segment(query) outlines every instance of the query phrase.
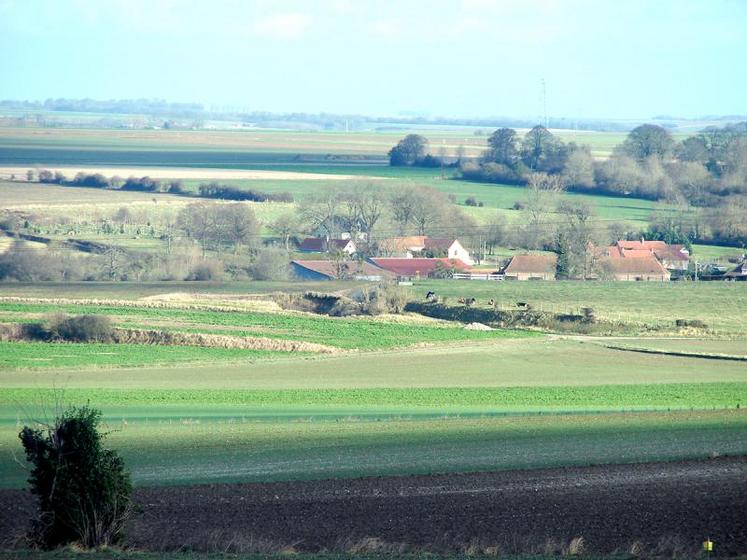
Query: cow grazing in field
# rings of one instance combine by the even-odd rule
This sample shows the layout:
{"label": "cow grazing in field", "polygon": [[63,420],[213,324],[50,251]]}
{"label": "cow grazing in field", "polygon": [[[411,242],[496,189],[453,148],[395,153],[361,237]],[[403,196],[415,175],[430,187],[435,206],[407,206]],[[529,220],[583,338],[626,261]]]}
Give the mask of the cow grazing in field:
{"label": "cow grazing in field", "polygon": [[430,302],[432,301],[436,301],[437,299],[435,292],[431,291],[429,291],[426,295],[425,299]]}

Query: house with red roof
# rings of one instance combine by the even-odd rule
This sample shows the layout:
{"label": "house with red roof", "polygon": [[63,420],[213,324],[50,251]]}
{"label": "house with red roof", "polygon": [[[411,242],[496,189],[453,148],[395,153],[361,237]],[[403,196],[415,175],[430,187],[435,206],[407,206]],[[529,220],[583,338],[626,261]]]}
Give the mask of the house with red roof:
{"label": "house with red roof", "polygon": [[682,244],[668,244],[663,241],[642,240],[619,240],[612,246],[608,250],[606,256],[613,258],[639,258],[653,255],[667,270],[684,272],[688,270],[689,264],[689,252]]}
{"label": "house with red roof", "polygon": [[431,277],[439,269],[444,268],[462,272],[470,271],[470,266],[466,263],[458,259],[438,258],[403,258],[378,257],[369,259],[371,263],[380,268],[390,272],[399,278],[416,279]]}

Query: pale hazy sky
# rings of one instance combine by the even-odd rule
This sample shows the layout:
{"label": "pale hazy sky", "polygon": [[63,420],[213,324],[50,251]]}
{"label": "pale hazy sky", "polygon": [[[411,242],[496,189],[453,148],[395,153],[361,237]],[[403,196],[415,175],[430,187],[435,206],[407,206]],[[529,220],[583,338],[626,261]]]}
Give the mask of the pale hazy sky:
{"label": "pale hazy sky", "polygon": [[500,0],[324,0],[0,0],[0,98],[43,100],[48,97],[151,98],[240,106],[250,110],[326,112],[392,115],[407,111],[443,116],[535,116],[541,114],[540,79],[546,80],[549,116],[638,118],[662,114],[691,117],[709,114],[747,114],[747,0]]}

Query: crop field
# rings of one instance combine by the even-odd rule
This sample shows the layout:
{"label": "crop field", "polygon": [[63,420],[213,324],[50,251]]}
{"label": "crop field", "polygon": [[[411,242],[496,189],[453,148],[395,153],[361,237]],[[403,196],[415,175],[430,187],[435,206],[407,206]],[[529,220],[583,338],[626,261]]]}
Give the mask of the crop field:
{"label": "crop field", "polygon": [[208,348],[177,346],[166,346],[123,344],[69,344],[14,342],[0,342],[0,369],[33,368],[77,368],[81,366],[94,364],[98,367],[121,367],[157,364],[232,361],[244,361],[275,356],[277,353],[269,351],[221,348]]}
{"label": "crop field", "polygon": [[[237,131],[218,131],[132,130],[7,128],[0,130],[0,148],[50,149],[103,150],[119,151],[132,150],[173,152],[186,151],[199,151],[223,153],[260,152],[315,154],[343,154],[385,157],[388,150],[401,138],[410,133],[426,135],[433,147],[444,147],[448,153],[455,153],[459,146],[464,146],[467,155],[479,155],[486,147],[487,136],[492,130],[481,129],[488,134],[476,134],[476,128],[408,129],[404,127],[397,130],[353,132],[308,132],[267,130]],[[564,130],[553,130],[562,140],[590,146],[594,155],[604,157],[625,139],[626,133]],[[7,161],[20,156],[10,152],[3,157]],[[678,140],[686,134],[674,133]],[[527,130],[518,130],[520,135]],[[22,156],[28,158],[28,152]]]}
{"label": "crop field", "polygon": [[[747,413],[725,412],[642,413],[638,414],[514,416],[499,418],[364,421],[360,420],[261,422],[240,420],[207,421],[196,418],[152,418],[147,421],[110,422],[111,444],[122,451],[138,485],[187,484],[205,482],[270,481],[428,473],[518,469],[596,463],[618,463],[702,457],[712,453],[746,454]],[[0,466],[0,487],[20,486],[26,475],[23,468],[6,457],[16,444],[16,425],[0,426],[0,449],[4,458]]]}

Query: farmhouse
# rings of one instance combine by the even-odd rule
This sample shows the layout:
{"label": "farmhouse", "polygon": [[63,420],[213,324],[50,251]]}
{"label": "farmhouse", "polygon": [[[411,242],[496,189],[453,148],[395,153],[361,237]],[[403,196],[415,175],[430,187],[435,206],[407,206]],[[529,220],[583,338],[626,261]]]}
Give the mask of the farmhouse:
{"label": "farmhouse", "polygon": [[633,241],[625,240],[620,240],[608,249],[607,256],[614,258],[637,258],[652,255],[656,257],[666,269],[683,272],[688,270],[689,260],[689,252],[682,244],[674,244],[670,245],[662,241],[650,241],[642,239]]}
{"label": "farmhouse", "polygon": [[342,251],[350,255],[354,254],[357,250],[354,242],[350,239],[337,239],[329,240],[322,238],[305,238],[299,246],[299,252],[318,253]]}
{"label": "farmhouse", "polygon": [[557,255],[552,254],[546,255],[515,255],[504,269],[505,280],[554,280],[556,276],[557,259]]}
{"label": "farmhouse", "polygon": [[390,272],[400,278],[423,278],[431,276],[439,268],[453,269],[459,271],[468,271],[470,266],[458,259],[438,258],[387,258],[379,257],[370,259],[373,264],[380,268]]}
{"label": "farmhouse", "polygon": [[393,237],[382,240],[379,244],[379,252],[383,255],[408,258],[413,258],[415,254],[428,253],[435,255],[439,255],[443,254],[447,259],[457,259],[469,265],[473,265],[474,262],[469,253],[457,239],[446,239],[430,238],[426,236],[407,236],[405,237]]}
{"label": "farmhouse", "polygon": [[653,254],[649,253],[644,255],[638,255],[630,257],[605,257],[600,260],[600,267],[602,271],[602,276],[607,279],[622,281],[670,281],[671,274]]}
{"label": "farmhouse", "polygon": [[290,263],[294,273],[297,278],[305,280],[333,280],[342,279],[380,281],[394,277],[391,273],[364,261],[345,261],[341,262],[329,260],[295,260]]}

